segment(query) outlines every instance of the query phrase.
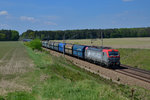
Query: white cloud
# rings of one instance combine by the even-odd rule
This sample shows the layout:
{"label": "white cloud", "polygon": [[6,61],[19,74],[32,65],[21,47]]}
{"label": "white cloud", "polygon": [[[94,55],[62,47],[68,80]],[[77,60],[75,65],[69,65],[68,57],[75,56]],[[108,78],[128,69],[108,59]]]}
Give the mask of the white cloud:
{"label": "white cloud", "polygon": [[8,12],[6,11],[0,11],[0,16],[3,15],[8,15]]}
{"label": "white cloud", "polygon": [[53,22],[48,20],[49,19],[44,18],[46,19],[37,18],[25,16],[21,16],[20,19],[22,21],[28,21],[39,24],[47,25],[51,25],[56,26],[57,24]]}
{"label": "white cloud", "polygon": [[129,2],[134,0],[121,0],[124,2]]}
{"label": "white cloud", "polygon": [[19,18],[23,21],[33,21],[31,22],[35,21],[35,18],[33,17],[22,16]]}
{"label": "white cloud", "polygon": [[7,24],[0,24],[0,28],[8,28],[10,26]]}
{"label": "white cloud", "polygon": [[45,25],[58,25],[56,23],[50,22],[44,22]]}

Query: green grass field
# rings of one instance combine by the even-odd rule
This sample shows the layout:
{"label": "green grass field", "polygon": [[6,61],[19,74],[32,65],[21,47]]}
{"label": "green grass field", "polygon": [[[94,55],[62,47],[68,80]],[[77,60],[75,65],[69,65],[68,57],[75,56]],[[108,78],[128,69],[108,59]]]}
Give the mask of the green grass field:
{"label": "green grass field", "polygon": [[121,63],[126,65],[130,65],[130,66],[139,68],[147,70],[150,70],[150,49],[119,49],[119,50],[121,57]]}
{"label": "green grass field", "polygon": [[[133,87],[135,89],[134,100],[149,100],[150,98],[150,91],[145,89],[133,86],[121,85],[114,83],[110,80],[107,80],[91,73],[79,68],[70,62],[62,57],[57,57],[53,56],[47,52],[43,51],[44,52],[34,51],[30,48],[26,47],[24,47],[22,43],[17,42],[16,41],[12,47],[17,48],[22,51],[24,51],[22,56],[27,57],[26,60],[29,59],[34,63],[34,67],[33,68],[27,67],[26,68],[30,69],[18,74],[16,77],[13,73],[7,76],[5,73],[5,76],[1,76],[0,85],[0,90],[5,85],[9,83],[4,83],[4,78],[6,82],[11,82],[12,84],[8,86],[12,86],[13,87],[4,88],[8,91],[7,92],[3,92],[0,97],[0,100],[54,100],[131,100],[131,91]],[[5,47],[12,45],[13,41],[12,44],[8,42],[7,46]],[[13,60],[17,63],[19,61]],[[13,68],[17,68],[19,67],[15,67]]]}

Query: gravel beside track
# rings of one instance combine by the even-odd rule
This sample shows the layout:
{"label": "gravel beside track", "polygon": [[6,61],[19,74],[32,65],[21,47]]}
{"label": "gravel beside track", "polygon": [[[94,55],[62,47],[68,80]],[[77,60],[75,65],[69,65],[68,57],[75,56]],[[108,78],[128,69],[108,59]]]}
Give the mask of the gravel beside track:
{"label": "gravel beside track", "polygon": [[[147,74],[147,71],[145,74],[147,75],[143,75],[147,77],[147,78],[141,77],[143,76],[138,76],[140,72],[139,70],[139,72],[135,70],[132,70],[132,71],[130,70],[133,69],[134,68],[116,69],[110,69],[103,67],[100,66],[86,61],[79,59],[76,58],[71,56],[65,55],[65,58],[69,60],[79,67],[91,72],[99,75],[102,77],[104,77],[104,78],[112,80],[112,81],[117,83],[120,84],[125,84],[137,86],[145,88],[150,90],[150,81],[146,79],[148,78],[149,80],[150,74]],[[52,55],[59,56],[63,56],[63,54],[49,49],[44,48],[45,50],[49,51]],[[131,69],[129,70],[131,71],[129,72],[126,71],[126,73],[124,70],[128,70],[129,69]],[[138,73],[138,75],[132,74],[134,73]],[[123,67],[125,67],[124,65]]]}

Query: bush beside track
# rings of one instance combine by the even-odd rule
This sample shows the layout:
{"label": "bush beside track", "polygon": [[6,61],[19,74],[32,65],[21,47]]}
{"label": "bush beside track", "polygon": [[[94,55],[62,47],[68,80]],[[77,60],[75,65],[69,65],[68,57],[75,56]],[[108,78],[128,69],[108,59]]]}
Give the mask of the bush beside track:
{"label": "bush beside track", "polygon": [[40,39],[36,39],[34,40],[33,40],[29,42],[24,42],[25,45],[28,46],[34,50],[37,49],[38,50],[42,50],[41,46],[42,47],[41,41],[40,43]]}

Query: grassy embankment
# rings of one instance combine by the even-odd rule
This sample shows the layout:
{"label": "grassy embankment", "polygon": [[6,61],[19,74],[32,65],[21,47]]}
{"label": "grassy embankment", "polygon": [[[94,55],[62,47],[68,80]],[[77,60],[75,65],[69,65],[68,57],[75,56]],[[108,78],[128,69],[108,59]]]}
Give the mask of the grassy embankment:
{"label": "grassy embankment", "polygon": [[[131,66],[136,67],[147,70],[150,70],[150,38],[112,38],[114,39],[110,38],[112,39],[104,39],[104,46],[108,46],[119,49],[121,57],[121,63],[126,65],[130,65]],[[92,45],[90,39],[84,39],[82,40],[68,40],[65,42],[70,43],[76,44],[89,45],[100,46],[101,44],[101,43],[100,39],[91,40],[93,41]],[[59,42],[63,42],[61,41],[59,40]]]}
{"label": "grassy embankment", "polygon": [[150,70],[150,49],[119,49],[119,50],[121,57],[121,63],[127,65],[128,65],[139,68],[147,70]]}
{"label": "grassy embankment", "polygon": [[150,99],[150,91],[140,88],[134,87],[130,87],[126,85],[119,85],[114,83],[110,80],[106,80],[98,76],[85,71],[85,70],[79,68],[74,65],[70,62],[61,57],[57,57],[53,56],[47,52],[43,52],[33,51],[29,48],[27,46],[27,52],[34,62],[35,66],[36,67],[28,72],[27,72],[20,75],[19,76],[16,80],[17,84],[22,84],[31,88],[30,90],[18,91],[14,92],[10,92],[2,96],[1,97],[1,98],[5,98],[8,100],[126,100],[131,99],[131,89],[134,88],[135,90],[134,99],[137,100],[143,99],[148,100]]}

